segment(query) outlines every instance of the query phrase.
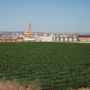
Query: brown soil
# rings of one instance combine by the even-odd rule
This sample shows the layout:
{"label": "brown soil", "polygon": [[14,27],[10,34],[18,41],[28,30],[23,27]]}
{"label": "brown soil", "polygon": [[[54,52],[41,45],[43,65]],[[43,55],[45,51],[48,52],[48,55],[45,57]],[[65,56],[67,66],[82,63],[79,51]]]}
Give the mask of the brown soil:
{"label": "brown soil", "polygon": [[72,90],[90,90],[90,88],[80,88],[78,89],[69,89]]}
{"label": "brown soil", "polygon": [[[3,80],[0,80],[0,90],[56,90],[52,88],[46,89],[41,89],[40,84],[39,86],[39,82],[35,81],[31,82],[31,84],[26,87],[25,87],[14,81],[5,80],[1,79]],[[90,88],[80,88],[78,89],[68,89],[71,90],[90,90]]]}
{"label": "brown soil", "polygon": [[39,87],[38,83],[36,83],[33,81],[27,88],[14,81],[2,80],[0,80],[0,90],[41,90],[40,85]]}

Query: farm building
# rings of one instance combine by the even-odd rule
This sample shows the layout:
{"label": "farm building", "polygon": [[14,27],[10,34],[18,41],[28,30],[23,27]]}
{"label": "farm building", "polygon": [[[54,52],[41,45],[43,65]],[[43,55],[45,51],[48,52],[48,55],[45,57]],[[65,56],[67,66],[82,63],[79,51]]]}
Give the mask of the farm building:
{"label": "farm building", "polygon": [[48,36],[44,37],[46,36],[37,36],[36,38],[36,42],[53,42],[53,37]]}
{"label": "farm building", "polygon": [[53,37],[47,36],[49,37],[42,37],[42,42],[52,42],[53,41]]}
{"label": "farm building", "polygon": [[24,41],[35,41],[35,37],[23,37]]}
{"label": "farm building", "polygon": [[81,42],[90,42],[90,35],[79,35],[79,38]]}
{"label": "farm building", "polygon": [[62,35],[58,34],[60,35],[53,34],[52,36],[48,36],[48,33],[47,36],[38,36],[36,37],[36,41],[45,42],[66,42],[79,41],[79,37],[76,35]]}
{"label": "farm building", "polygon": [[79,38],[77,37],[54,37],[53,40],[55,42],[70,42],[75,41],[79,41]]}

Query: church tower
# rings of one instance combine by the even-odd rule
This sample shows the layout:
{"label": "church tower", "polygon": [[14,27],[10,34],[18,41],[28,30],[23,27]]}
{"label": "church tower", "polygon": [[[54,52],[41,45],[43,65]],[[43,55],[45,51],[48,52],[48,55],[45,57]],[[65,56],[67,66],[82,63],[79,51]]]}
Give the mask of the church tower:
{"label": "church tower", "polygon": [[29,28],[24,31],[24,35],[28,35],[32,33],[32,24],[29,24]]}
{"label": "church tower", "polygon": [[32,24],[29,24],[29,28],[31,34],[32,32]]}

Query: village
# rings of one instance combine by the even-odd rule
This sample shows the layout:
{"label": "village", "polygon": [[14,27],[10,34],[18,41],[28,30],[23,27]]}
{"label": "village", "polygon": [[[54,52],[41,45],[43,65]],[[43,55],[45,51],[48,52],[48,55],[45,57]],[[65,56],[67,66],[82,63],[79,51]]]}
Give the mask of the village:
{"label": "village", "polygon": [[23,33],[19,33],[7,34],[1,33],[0,36],[0,42],[79,42],[90,43],[90,34],[68,34],[54,33],[33,33],[32,30],[32,24],[29,24],[29,27],[26,29],[25,29]]}

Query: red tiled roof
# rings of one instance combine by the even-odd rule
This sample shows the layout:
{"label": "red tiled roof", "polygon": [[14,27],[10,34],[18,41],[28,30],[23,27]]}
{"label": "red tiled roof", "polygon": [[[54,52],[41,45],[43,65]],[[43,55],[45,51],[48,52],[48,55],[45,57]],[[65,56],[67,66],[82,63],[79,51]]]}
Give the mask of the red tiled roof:
{"label": "red tiled roof", "polygon": [[90,33],[89,35],[79,35],[79,37],[90,37]]}

